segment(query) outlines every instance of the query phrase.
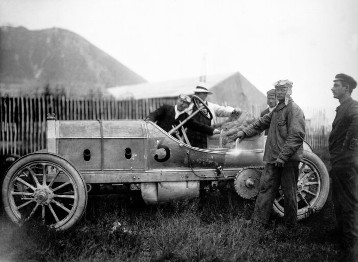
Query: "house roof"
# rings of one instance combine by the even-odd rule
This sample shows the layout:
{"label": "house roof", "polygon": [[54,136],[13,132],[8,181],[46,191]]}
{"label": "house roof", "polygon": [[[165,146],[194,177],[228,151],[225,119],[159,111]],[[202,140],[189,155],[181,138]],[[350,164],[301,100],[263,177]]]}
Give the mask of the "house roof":
{"label": "house roof", "polygon": [[[208,96],[208,101],[220,104],[225,104],[233,106],[238,106],[242,108],[250,107],[252,105],[259,105],[264,107],[266,104],[266,96],[253,85],[243,76],[239,72],[230,73],[217,75],[210,75],[206,76],[207,87],[213,94]],[[174,97],[180,94],[193,94],[197,83],[198,83],[198,77],[181,79],[152,83],[146,83],[108,88],[108,92],[116,99],[120,100],[153,98],[162,97]]]}

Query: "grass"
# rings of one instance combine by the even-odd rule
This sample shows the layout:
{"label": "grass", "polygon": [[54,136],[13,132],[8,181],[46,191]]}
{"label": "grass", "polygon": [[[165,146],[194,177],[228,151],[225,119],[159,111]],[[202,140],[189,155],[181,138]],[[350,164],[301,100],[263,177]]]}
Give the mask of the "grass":
{"label": "grass", "polygon": [[[20,228],[12,224],[2,215],[0,219],[0,261],[154,261],[280,261],[338,261],[338,241],[329,237],[328,231],[334,227],[333,207],[329,198],[323,210],[300,222],[296,231],[288,231],[284,229],[279,218],[274,217],[268,230],[248,223],[246,219],[250,216],[253,210],[254,202],[244,200],[235,195],[222,196],[217,190],[199,199],[157,206],[146,206],[139,203],[133,203],[127,198],[111,195],[90,197],[85,215],[76,226],[65,232],[57,232],[35,223],[29,223]],[[326,150],[315,152],[328,164]]]}
{"label": "grass", "polygon": [[231,202],[216,192],[207,196],[205,200],[197,200],[170,204],[158,207],[140,206],[129,204],[115,196],[91,197],[86,214],[76,227],[64,232],[56,232],[38,224],[30,223],[20,228],[2,219],[0,225],[0,261],[164,261],[335,261],[337,257],[337,246],[333,239],[328,238],[327,231],[333,227],[332,207],[329,202],[320,213],[315,214],[307,220],[300,222],[297,231],[288,231],[281,227],[279,219],[273,219],[271,228],[266,230],[253,225],[247,224],[243,216],[245,212],[252,211],[252,204],[246,204],[237,197]]}

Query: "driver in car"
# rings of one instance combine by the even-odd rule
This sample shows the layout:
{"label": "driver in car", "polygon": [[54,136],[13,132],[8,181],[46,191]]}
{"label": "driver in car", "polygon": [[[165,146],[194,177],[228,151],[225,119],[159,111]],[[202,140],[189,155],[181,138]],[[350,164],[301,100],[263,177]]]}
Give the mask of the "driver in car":
{"label": "driver in car", "polygon": [[[180,94],[177,100],[176,105],[171,105],[165,104],[161,106],[157,109],[149,114],[146,119],[157,123],[157,125],[167,132],[171,130],[181,122],[182,122],[189,117],[187,110],[191,102],[191,98],[188,95]],[[184,127],[200,132],[206,135],[220,134],[220,130],[213,128],[208,125],[202,124],[192,119],[191,119],[185,123]]]}
{"label": "driver in car", "polygon": [[[228,106],[221,106],[217,104],[207,101],[207,96],[213,93],[208,90],[206,82],[199,82],[196,87],[194,91],[194,95],[195,95],[202,99],[207,106],[210,111],[212,116],[211,120],[207,118],[201,114],[197,114],[192,118],[200,123],[204,124],[209,125],[215,128],[215,127],[222,126],[217,122],[218,117],[239,116],[242,111],[238,108],[236,109],[232,107]],[[188,138],[192,146],[203,148],[207,148],[208,146],[207,136],[203,136],[202,133],[198,132],[194,130],[188,130]],[[192,102],[189,106],[188,110],[189,114],[197,110],[196,104]]]}

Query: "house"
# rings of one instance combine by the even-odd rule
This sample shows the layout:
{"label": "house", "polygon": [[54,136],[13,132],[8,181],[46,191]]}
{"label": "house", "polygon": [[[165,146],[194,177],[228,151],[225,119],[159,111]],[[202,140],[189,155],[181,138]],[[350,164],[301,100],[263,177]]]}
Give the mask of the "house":
{"label": "house", "polygon": [[[230,73],[217,75],[210,75],[206,76],[207,88],[214,93],[208,96],[208,101],[222,105],[229,105],[235,107],[239,107],[245,110],[251,110],[255,107],[259,110],[266,108],[266,96],[252,84],[239,72]],[[198,81],[198,77],[192,77],[194,78],[189,78],[152,83],[146,83],[108,88],[107,91],[117,100],[123,100],[134,99],[134,100],[150,98],[172,98],[177,97],[180,93],[192,95]]]}

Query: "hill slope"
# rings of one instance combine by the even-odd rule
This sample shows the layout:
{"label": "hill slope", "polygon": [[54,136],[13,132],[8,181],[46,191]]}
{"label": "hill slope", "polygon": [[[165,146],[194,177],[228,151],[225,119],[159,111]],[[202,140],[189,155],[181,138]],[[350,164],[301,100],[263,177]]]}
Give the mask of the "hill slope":
{"label": "hill slope", "polygon": [[51,88],[64,89],[68,94],[85,95],[94,90],[103,91],[108,87],[135,84],[146,82],[146,80],[107,54],[80,36],[67,30],[56,28],[40,30],[28,30],[23,27],[0,27],[0,83],[3,91],[15,92],[18,90],[21,92],[32,92],[36,89],[40,89],[49,84]]}

